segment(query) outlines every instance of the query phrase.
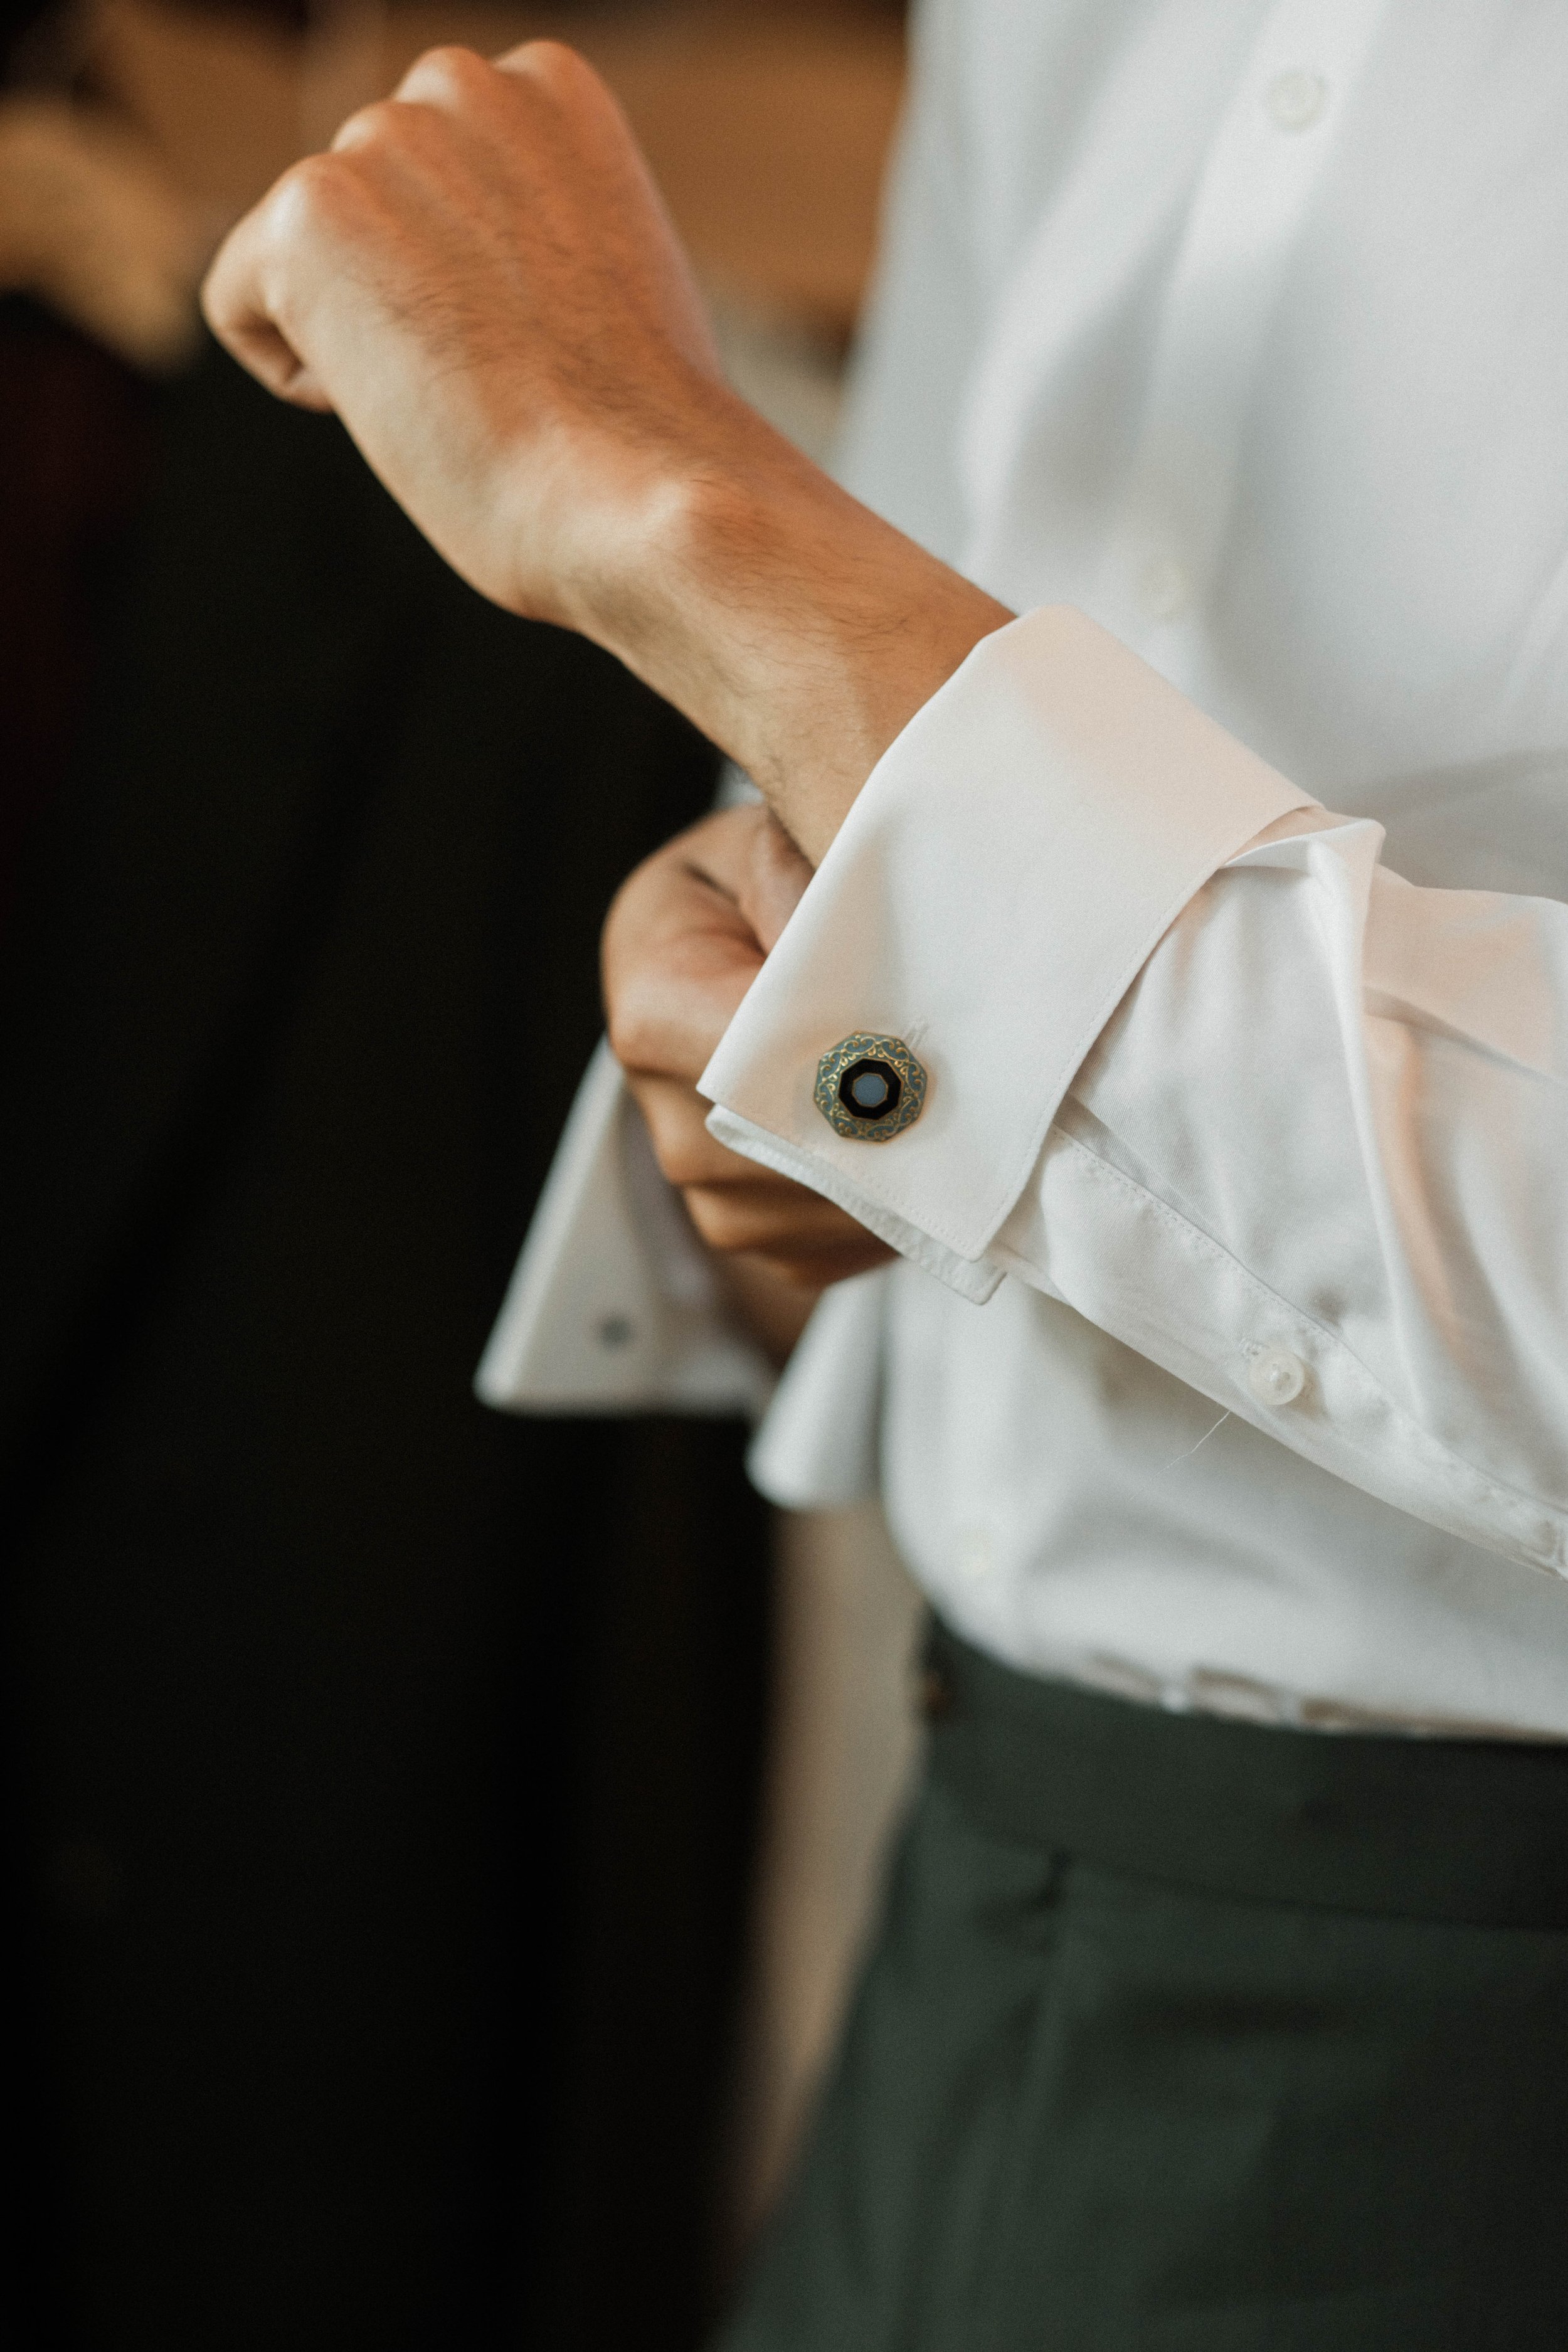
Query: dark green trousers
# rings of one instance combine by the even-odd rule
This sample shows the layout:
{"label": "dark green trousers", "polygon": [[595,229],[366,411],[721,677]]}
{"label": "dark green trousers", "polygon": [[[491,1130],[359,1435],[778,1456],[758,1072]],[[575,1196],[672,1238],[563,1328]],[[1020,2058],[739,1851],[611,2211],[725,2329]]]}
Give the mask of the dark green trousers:
{"label": "dark green trousers", "polygon": [[885,1918],[794,2189],[760,2257],[722,2352],[1558,2352],[1568,2344],[1568,1748],[1336,1736],[1176,1716],[1013,1674],[939,1633],[931,1764],[898,1856]]}

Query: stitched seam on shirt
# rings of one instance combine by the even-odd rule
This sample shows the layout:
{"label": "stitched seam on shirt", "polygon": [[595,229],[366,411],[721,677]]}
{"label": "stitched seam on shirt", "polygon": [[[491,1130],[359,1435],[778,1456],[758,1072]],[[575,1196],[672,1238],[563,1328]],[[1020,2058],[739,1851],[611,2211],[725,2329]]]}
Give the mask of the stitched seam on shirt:
{"label": "stitched seam on shirt", "polygon": [[[1099,1158],[1077,1138],[1058,1128],[1051,1130],[1085,1161],[1091,1172],[1101,1180],[1121,1187],[1141,1202],[1146,1202],[1174,1233],[1195,1244],[1198,1251],[1234,1271],[1250,1291],[1285,1315],[1319,1334],[1327,1346],[1347,1360],[1368,1383],[1398,1424],[1499,1500],[1562,1521],[1563,1505],[1511,1486],[1458,1453],[1402,1407],[1349,1344],[1308,1310],[1292,1304],[1249,1270],[1227,1249],[1120,1169]],[[1354,1452],[1375,1459],[1347,1433],[1342,1441]]]}
{"label": "stitched seam on shirt", "polygon": [[819,1192],[933,1278],[946,1283],[960,1296],[970,1297],[953,1275],[920,1254],[927,1245],[964,1269],[984,1269],[992,1280],[987,1298],[1002,1277],[999,1267],[984,1253],[973,1257],[944,1241],[939,1228],[920,1223],[855,1185],[830,1158],[718,1103],[714,1109],[745,1127],[753,1144],[758,1138],[767,1149],[742,1152],[740,1143],[720,1133],[717,1138],[757,1163]]}

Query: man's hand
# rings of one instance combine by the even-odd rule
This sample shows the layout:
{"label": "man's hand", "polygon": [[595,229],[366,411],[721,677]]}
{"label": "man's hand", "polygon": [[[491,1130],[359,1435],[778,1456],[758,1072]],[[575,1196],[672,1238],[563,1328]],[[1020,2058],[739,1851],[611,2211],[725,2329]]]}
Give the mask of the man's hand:
{"label": "man's hand", "polygon": [[273,392],[301,405],[337,409],[384,480],[448,560],[486,594],[517,612],[570,624],[595,550],[614,567],[662,487],[727,403],[702,305],[657,192],[613,96],[574,51],[542,41],[489,65],[462,47],[437,48],[415,63],[393,99],[365,108],[342,125],[331,152],[297,163],[231,235],[214,263],[203,297],[213,331]]}
{"label": "man's hand", "polygon": [[817,859],[882,750],[1005,610],[848,498],[723,386],[688,265],[617,105],[584,62],[556,43],[531,43],[491,66],[462,48],[436,49],[415,65],[394,98],[352,117],[328,153],[295,165],[233,233],[214,263],[204,299],[214,331],[281,397],[338,412],[374,469],[447,560],[485,593],[513,611],[574,627],[616,654],[749,769],[806,856]]}
{"label": "man's hand", "polygon": [[695,1226],[709,1247],[731,1264],[745,1305],[778,1334],[781,1319],[758,1288],[756,1276],[771,1277],[802,1297],[886,1260],[892,1253],[846,1213],[816,1193],[730,1151],[707,1133],[707,1105],[694,1084],[810,877],[810,867],[764,811],[750,807],[716,814],[678,837],[638,867],[618,894],[605,928],[602,965],[611,1043],[647,1120],[661,1170],[681,1191]]}

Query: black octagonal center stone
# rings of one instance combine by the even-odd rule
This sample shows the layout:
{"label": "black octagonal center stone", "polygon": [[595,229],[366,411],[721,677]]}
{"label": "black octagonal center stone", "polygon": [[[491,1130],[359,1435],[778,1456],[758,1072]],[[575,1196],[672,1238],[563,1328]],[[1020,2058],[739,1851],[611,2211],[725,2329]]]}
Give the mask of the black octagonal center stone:
{"label": "black octagonal center stone", "polygon": [[882,1120],[896,1111],[903,1090],[900,1074],[888,1062],[879,1057],[864,1057],[850,1064],[840,1076],[837,1090],[839,1102],[850,1116],[861,1121],[871,1122]]}

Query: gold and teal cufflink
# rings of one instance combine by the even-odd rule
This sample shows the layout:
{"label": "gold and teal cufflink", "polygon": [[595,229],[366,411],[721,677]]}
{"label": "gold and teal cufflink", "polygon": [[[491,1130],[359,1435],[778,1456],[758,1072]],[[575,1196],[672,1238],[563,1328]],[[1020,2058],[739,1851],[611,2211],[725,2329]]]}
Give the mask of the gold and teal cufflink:
{"label": "gold and teal cufflink", "polygon": [[880,1142],[900,1133],[920,1117],[927,1090],[927,1072],[907,1045],[899,1037],[857,1032],[837,1043],[819,1062],[815,1094],[817,1108],[837,1134],[852,1139]]}

